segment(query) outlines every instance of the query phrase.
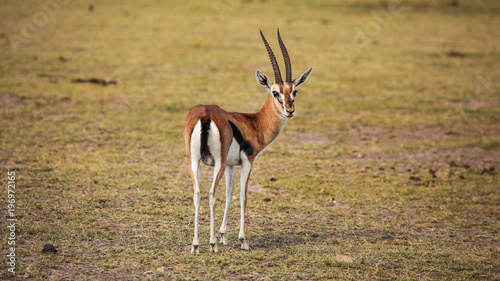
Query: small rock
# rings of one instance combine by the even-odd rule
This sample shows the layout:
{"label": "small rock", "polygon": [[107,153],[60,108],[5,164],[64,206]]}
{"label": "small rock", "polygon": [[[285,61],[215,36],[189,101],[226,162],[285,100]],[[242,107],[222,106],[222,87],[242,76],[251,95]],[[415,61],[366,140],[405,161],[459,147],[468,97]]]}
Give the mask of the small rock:
{"label": "small rock", "polygon": [[247,189],[248,191],[258,193],[262,193],[266,190],[259,184],[254,184],[256,185],[249,185]]}
{"label": "small rock", "polygon": [[466,56],[467,55],[462,52],[454,50],[452,50],[448,52],[447,55],[449,57],[461,58],[465,58]]}
{"label": "small rock", "polygon": [[270,179],[271,182],[275,182],[277,179],[278,178],[272,177]]}
{"label": "small rock", "polygon": [[410,176],[409,179],[412,180],[417,181],[421,181],[421,178],[419,177],[414,176]]}
{"label": "small rock", "polygon": [[57,251],[53,245],[51,244],[45,244],[43,250],[42,248],[42,253],[57,253]]}
{"label": "small rock", "polygon": [[158,267],[157,272],[164,272],[169,270],[173,270],[173,267],[169,266],[163,266],[159,268]]}
{"label": "small rock", "polygon": [[345,204],[339,203],[338,201],[334,200],[332,202],[334,208],[338,208],[344,210],[349,210],[350,208],[350,206]]}
{"label": "small rock", "polygon": [[71,83],[86,83],[97,84],[103,86],[112,85],[116,85],[118,81],[114,80],[107,80],[99,78],[89,78],[87,79],[77,78],[75,79],[71,79]]}
{"label": "small rock", "polygon": [[269,198],[264,198],[263,201],[265,202],[269,202],[272,200]]}
{"label": "small rock", "polygon": [[436,174],[436,170],[430,169],[428,169],[429,174],[433,177],[431,178],[437,178]]}
{"label": "small rock", "polygon": [[488,174],[493,174],[495,170],[495,167],[491,167],[489,168],[483,168],[482,173],[481,171],[481,175]]}
{"label": "small rock", "polygon": [[354,260],[350,257],[345,255],[338,255],[335,257],[335,261],[338,262],[352,263],[353,261]]}
{"label": "small rock", "polygon": [[183,265],[174,265],[173,268],[177,270],[182,270],[186,267]]}

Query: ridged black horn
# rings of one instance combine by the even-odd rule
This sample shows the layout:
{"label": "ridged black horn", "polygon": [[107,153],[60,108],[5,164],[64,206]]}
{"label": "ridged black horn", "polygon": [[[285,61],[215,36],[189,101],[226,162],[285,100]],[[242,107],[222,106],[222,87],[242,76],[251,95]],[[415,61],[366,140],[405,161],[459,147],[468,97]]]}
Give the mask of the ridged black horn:
{"label": "ridged black horn", "polygon": [[286,48],[282,40],[279,32],[279,28],[278,27],[277,34],[279,43],[284,59],[286,71],[286,82],[292,82],[292,70],[290,58]]}
{"label": "ridged black horn", "polygon": [[260,33],[260,34],[267,50],[273,69],[275,77],[275,83],[283,83],[281,75],[277,61],[275,56],[272,50],[264,36],[261,30]]}

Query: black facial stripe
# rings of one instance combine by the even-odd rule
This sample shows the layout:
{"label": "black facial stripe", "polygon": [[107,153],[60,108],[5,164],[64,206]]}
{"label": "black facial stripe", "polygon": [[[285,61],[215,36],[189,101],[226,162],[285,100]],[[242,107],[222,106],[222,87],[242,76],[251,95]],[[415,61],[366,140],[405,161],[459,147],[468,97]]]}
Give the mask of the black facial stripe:
{"label": "black facial stripe", "polygon": [[210,125],[211,121],[210,119],[201,119],[201,139],[200,152],[202,161],[207,165],[211,165],[215,162],[213,157],[208,146],[208,137],[210,129]]}
{"label": "black facial stripe", "polygon": [[229,123],[233,131],[233,135],[236,140],[240,146],[240,151],[244,151],[246,155],[251,156],[249,155],[253,155],[254,151],[254,150],[249,142],[244,139],[240,131],[237,127],[233,122],[229,121]]}

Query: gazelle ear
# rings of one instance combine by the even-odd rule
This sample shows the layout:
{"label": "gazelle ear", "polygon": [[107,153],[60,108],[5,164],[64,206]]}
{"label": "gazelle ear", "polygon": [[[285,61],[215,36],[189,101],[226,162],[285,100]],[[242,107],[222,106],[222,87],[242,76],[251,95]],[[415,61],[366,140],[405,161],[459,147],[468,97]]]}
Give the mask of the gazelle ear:
{"label": "gazelle ear", "polygon": [[270,88],[272,84],[271,83],[268,79],[266,75],[261,72],[261,71],[257,69],[256,72],[256,79],[259,84],[265,87],[268,92],[272,91],[271,90]]}
{"label": "gazelle ear", "polygon": [[308,78],[312,71],[312,67],[306,71],[299,77],[293,80],[293,84],[297,87],[298,87],[305,82]]}

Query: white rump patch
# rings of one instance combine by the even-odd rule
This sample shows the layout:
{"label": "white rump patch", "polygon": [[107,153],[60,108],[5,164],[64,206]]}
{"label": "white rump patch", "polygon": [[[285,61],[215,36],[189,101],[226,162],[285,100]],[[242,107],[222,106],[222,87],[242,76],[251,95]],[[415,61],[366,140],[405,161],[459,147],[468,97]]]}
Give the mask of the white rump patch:
{"label": "white rump patch", "polygon": [[200,147],[201,149],[201,120],[199,120],[196,124],[192,132],[191,137],[190,149],[191,153],[191,158],[193,163],[197,163],[201,158]]}

